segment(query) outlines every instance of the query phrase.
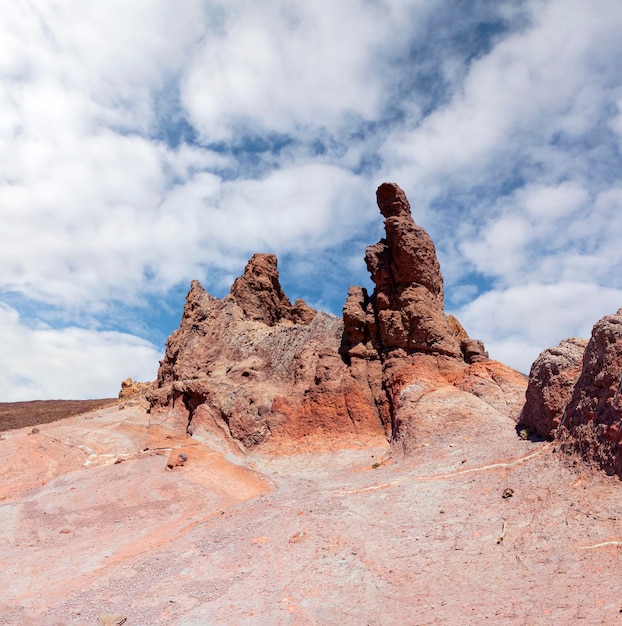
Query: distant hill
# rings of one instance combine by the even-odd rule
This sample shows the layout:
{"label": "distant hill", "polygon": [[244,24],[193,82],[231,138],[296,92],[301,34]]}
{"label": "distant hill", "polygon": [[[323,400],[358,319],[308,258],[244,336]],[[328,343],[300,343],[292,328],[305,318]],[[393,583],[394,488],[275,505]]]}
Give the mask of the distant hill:
{"label": "distant hill", "polygon": [[8,430],[48,423],[101,408],[118,400],[113,398],[106,399],[82,400],[43,400],[19,402],[0,403],[0,431]]}

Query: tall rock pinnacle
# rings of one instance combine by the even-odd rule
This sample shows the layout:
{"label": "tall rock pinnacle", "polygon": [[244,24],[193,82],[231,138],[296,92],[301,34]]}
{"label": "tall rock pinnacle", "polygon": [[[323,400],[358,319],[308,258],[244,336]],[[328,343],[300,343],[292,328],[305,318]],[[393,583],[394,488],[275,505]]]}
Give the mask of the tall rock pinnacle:
{"label": "tall rock pinnacle", "polygon": [[351,290],[344,309],[344,319],[346,326],[346,349],[357,354],[362,350],[355,344],[367,341],[384,357],[398,348],[409,354],[416,352],[444,355],[470,361],[486,360],[487,355],[481,342],[470,340],[456,320],[449,319],[444,313],[443,281],[434,245],[428,234],[413,221],[408,201],[402,189],[394,183],[384,183],[377,190],[378,207],[385,219],[386,238],[367,248],[365,260],[375,286],[371,297],[361,288]]}

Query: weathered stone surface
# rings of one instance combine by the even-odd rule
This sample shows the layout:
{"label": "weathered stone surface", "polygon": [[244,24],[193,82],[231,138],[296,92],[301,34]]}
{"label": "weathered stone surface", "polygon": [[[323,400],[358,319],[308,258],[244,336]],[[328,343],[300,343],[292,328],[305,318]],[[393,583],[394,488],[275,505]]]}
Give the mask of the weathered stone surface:
{"label": "weathered stone surface", "polygon": [[476,361],[466,368],[453,382],[456,387],[477,397],[501,413],[508,416],[517,422],[525,401],[525,389],[527,385],[527,380],[521,373],[497,361],[490,359]]}
{"label": "weathered stone surface", "polygon": [[133,381],[132,378],[128,378],[121,382],[121,389],[118,395],[119,398],[130,398],[139,396],[143,396],[150,392],[153,387],[153,382],[141,382]]}
{"label": "weathered stone surface", "polygon": [[489,359],[481,341],[470,339],[458,320],[444,313],[443,282],[433,242],[424,230],[414,223],[405,194],[396,184],[384,183],[377,191],[378,206],[385,219],[386,238],[367,249],[365,260],[376,288],[371,295],[362,287],[351,287],[343,308],[343,319],[315,311],[300,299],[292,306],[279,283],[276,256],[261,254],[253,256],[225,299],[212,298],[197,281],[192,283],[179,329],[170,336],[151,397],[152,412],[165,413],[195,436],[209,439],[225,436],[245,450],[268,440],[300,440],[311,435],[359,434],[385,435],[392,440],[405,442],[414,435],[415,391],[433,381],[436,389],[451,387],[448,397],[457,417],[461,403],[472,408],[473,399],[462,402],[469,394],[506,417],[518,418],[518,398],[524,394],[525,381],[515,372]]}
{"label": "weathered stone surface", "polygon": [[384,433],[383,420],[366,377],[359,373],[360,368],[349,368],[339,353],[343,332],[342,320],[325,313],[318,313],[299,300],[291,306],[279,283],[275,256],[255,255],[247,265],[243,276],[236,280],[229,295],[222,299],[211,297],[196,280],[188,295],[180,326],[169,338],[164,359],[161,363],[155,390],[150,396],[153,412],[165,412],[194,435],[225,434],[245,450],[271,437],[301,438],[317,433]]}
{"label": "weathered stone surface", "polygon": [[378,325],[376,342],[381,352],[398,348],[411,352],[424,352],[449,355],[458,358],[462,356],[459,341],[451,330],[444,312],[443,281],[433,242],[425,231],[414,223],[405,193],[394,183],[384,183],[377,191],[378,206],[385,219],[386,238],[367,248],[365,260],[375,286],[372,299]]}
{"label": "weathered stone surface", "polygon": [[622,308],[614,314],[604,317],[594,326],[591,337],[585,349],[581,373],[576,383],[562,423],[561,434],[562,438],[569,437],[568,445],[581,453],[586,460],[595,462],[608,473],[622,476]]}
{"label": "weathered stone surface", "polygon": [[587,339],[572,338],[563,340],[558,346],[544,350],[534,362],[530,370],[528,387],[526,393],[525,404],[519,421],[519,425],[543,437],[552,438],[556,435],[568,403],[572,394],[573,388],[580,374],[583,356],[587,343]]}
{"label": "weathered stone surface", "polygon": [[294,309],[283,291],[279,281],[276,256],[269,254],[255,254],[248,263],[242,276],[236,279],[231,289],[231,298],[240,308],[244,317],[249,320],[260,321],[272,327],[281,321],[287,320],[299,323],[310,323],[316,312],[301,300],[297,301]]}
{"label": "weathered stone surface", "polygon": [[[433,242],[425,231],[414,223],[405,194],[395,183],[384,183],[377,191],[378,206],[385,219],[386,238],[367,248],[365,260],[376,288],[371,296],[362,287],[351,287],[343,309],[344,329],[342,352],[353,365],[363,360],[381,362],[382,382],[376,386],[388,397],[386,405],[391,419],[392,438],[407,447],[414,437],[416,416],[417,390],[428,389],[432,380],[434,389],[450,387],[454,409],[467,392],[475,395],[494,409],[516,420],[523,402],[526,382],[520,374],[494,361],[489,361],[483,342],[470,338],[458,320],[444,311],[443,281]],[[476,364],[483,367],[469,369]]]}

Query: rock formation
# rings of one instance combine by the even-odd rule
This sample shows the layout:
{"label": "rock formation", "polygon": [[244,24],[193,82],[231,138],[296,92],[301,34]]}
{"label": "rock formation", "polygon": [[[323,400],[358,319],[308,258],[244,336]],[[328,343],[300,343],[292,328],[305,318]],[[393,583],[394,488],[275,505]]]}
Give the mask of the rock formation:
{"label": "rock formation", "polygon": [[168,412],[188,428],[189,432],[206,436],[223,433],[246,449],[264,441],[268,436],[298,439],[315,434],[323,434],[327,439],[336,434],[384,434],[383,419],[365,378],[345,364],[339,353],[343,325],[341,320],[331,315],[317,312],[300,300],[292,306],[280,287],[276,259],[273,255],[257,254],[249,261],[242,276],[236,280],[229,295],[221,299],[210,296],[197,281],[193,281],[185,306],[180,327],[168,340],[165,356],[160,366],[155,390],[150,397],[153,412]]}
{"label": "rock formation", "polygon": [[[394,183],[384,183],[377,190],[378,207],[385,218],[386,238],[367,248],[365,260],[376,289],[371,296],[361,287],[351,287],[343,310],[344,332],[342,352],[349,363],[355,366],[361,361],[379,361],[382,366],[382,381],[380,386],[385,390],[390,409],[393,441],[401,441],[406,449],[416,437],[417,408],[424,396],[444,389],[443,393],[452,394],[457,413],[474,401],[463,394],[472,394],[488,405],[516,419],[524,400],[524,381],[518,373],[495,361],[489,361],[482,341],[471,339],[456,318],[445,314],[444,305],[443,281],[434,245],[427,233],[413,221],[409,204],[404,192]],[[475,365],[481,366],[487,361],[488,365],[475,374]]]}
{"label": "rock formation", "polygon": [[459,418],[460,410],[509,415],[516,419],[523,401],[525,382],[519,373],[489,359],[481,341],[470,339],[458,320],[444,313],[443,281],[434,246],[428,234],[414,223],[405,194],[396,184],[384,183],[377,191],[378,206],[385,219],[386,238],[367,249],[365,260],[375,286],[373,295],[361,287],[350,287],[341,319],[313,309],[300,299],[292,305],[280,286],[275,255],[255,254],[232,287],[229,295],[221,299],[210,296],[196,280],[191,284],[179,329],[170,336],[150,400],[152,412],[169,415],[196,436],[211,437],[223,434],[246,450],[266,440],[299,439],[320,433],[325,438],[346,434],[384,435],[405,445],[416,436],[416,422],[421,399],[439,392],[454,416]]}
{"label": "rock formation", "polygon": [[609,473],[615,473],[622,477],[622,317],[622,308],[613,315],[606,316],[594,325],[591,337],[585,349],[581,373],[574,387],[571,399],[566,409],[566,418],[563,423],[561,436],[569,435],[571,447],[580,452],[585,459],[596,462]]}
{"label": "rock formation", "polygon": [[407,198],[402,190],[395,184],[385,183],[377,190],[377,202],[385,221],[386,238],[367,248],[365,260],[375,286],[374,294],[369,298],[366,290],[357,287],[350,290],[344,310],[345,334],[345,350],[351,354],[359,354],[361,349],[358,345],[363,344],[384,356],[399,348],[408,354],[417,353],[437,354],[462,359],[468,353],[467,362],[487,359],[487,355],[481,342],[470,339],[456,318],[446,316],[444,310],[443,281],[433,242],[425,231],[414,223]]}
{"label": "rock formation", "polygon": [[578,339],[565,340],[556,348],[546,350],[538,357],[531,370],[525,406],[519,423],[532,428],[540,434],[561,439],[564,449],[578,451],[586,461],[597,464],[608,473],[622,475],[622,308],[616,314],[606,316],[596,323],[589,341]]}
{"label": "rock formation", "polygon": [[136,398],[142,396],[144,396],[150,392],[153,387],[153,383],[149,382],[143,382],[133,381],[132,378],[128,378],[121,382],[121,389],[118,395],[119,399]]}
{"label": "rock formation", "polygon": [[551,438],[556,436],[566,408],[572,394],[573,388],[581,372],[583,355],[587,343],[587,339],[572,338],[563,340],[558,346],[544,350],[533,363],[530,371],[528,387],[526,393],[526,402],[521,414],[519,425],[542,437]]}

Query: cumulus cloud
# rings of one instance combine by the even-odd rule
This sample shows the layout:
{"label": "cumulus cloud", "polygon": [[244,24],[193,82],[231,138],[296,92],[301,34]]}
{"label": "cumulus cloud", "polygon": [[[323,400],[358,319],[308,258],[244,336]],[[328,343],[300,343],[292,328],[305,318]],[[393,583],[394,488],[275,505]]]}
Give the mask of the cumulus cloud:
{"label": "cumulus cloud", "polygon": [[[270,0],[259,5],[249,2],[236,2],[219,5],[221,21],[203,40],[182,80],[181,98],[193,124],[206,142],[217,142],[249,129],[259,133],[306,133],[325,128],[335,131],[343,126],[352,131],[351,117],[376,120],[383,104],[383,81],[378,80],[378,57],[387,56],[387,47],[398,45],[410,35],[403,27],[403,20],[419,7],[422,13],[426,3],[368,2],[357,0],[345,0],[338,3]],[[414,30],[417,23],[408,19]],[[387,33],[393,34],[388,42]]]}
{"label": "cumulus cloud", "polygon": [[[461,3],[426,0],[265,1],[259,6],[247,0],[187,0],[182,7],[158,0],[92,3],[63,0],[50,3],[10,2],[0,6],[0,108],[0,292],[5,320],[29,340],[32,368],[37,371],[37,342],[55,338],[57,350],[73,354],[76,335],[82,332],[92,345],[118,346],[141,362],[144,346],[105,328],[123,328],[124,308],[162,302],[195,277],[222,293],[254,251],[276,252],[286,260],[280,267],[284,284],[298,280],[307,299],[338,312],[346,292],[338,294],[347,281],[361,282],[363,246],[378,239],[381,222],[373,203],[374,189],[384,179],[394,179],[407,190],[416,218],[433,236],[441,257],[449,301],[476,325],[490,327],[487,338],[511,357],[550,345],[553,331],[546,315],[533,317],[533,332],[520,329],[522,317],[508,314],[507,326],[491,324],[496,306],[508,309],[521,289],[530,286],[526,299],[553,293],[559,285],[608,306],[621,287],[620,231],[616,220],[622,200],[622,177],[619,171],[622,88],[620,69],[622,13],[617,0],[537,0]],[[45,320],[51,327],[34,329],[18,319],[27,308],[29,317]],[[561,296],[542,300],[556,314],[568,304]],[[576,320],[566,328],[584,328]]]}
{"label": "cumulus cloud", "polygon": [[616,312],[622,303],[622,289],[606,288],[592,283],[570,282],[560,282],[547,285],[536,283],[512,286],[506,289],[490,290],[459,309],[456,313],[471,336],[484,340],[491,357],[504,362],[528,374],[532,362],[542,350],[568,337],[589,337],[593,326],[602,316]]}
{"label": "cumulus cloud", "polygon": [[[448,103],[434,111],[409,132],[398,131],[385,145],[383,150],[388,170],[413,179],[413,192],[426,205],[437,195],[476,186],[493,187],[497,195],[503,188],[504,179],[526,175],[542,183],[589,175],[584,166],[594,156],[585,142],[603,121],[610,118],[612,109],[619,97],[620,79],[616,61],[622,49],[618,33],[622,23],[622,13],[616,0],[603,0],[587,5],[579,0],[555,0],[543,1],[528,2],[529,26],[507,34],[485,55],[473,61],[463,82]],[[578,142],[583,153],[574,152]]]}
{"label": "cumulus cloud", "polygon": [[40,323],[33,325],[25,324],[16,310],[0,303],[0,341],[3,347],[0,357],[0,398],[4,401],[20,401],[39,398],[79,399],[117,397],[121,381],[129,375],[135,380],[145,381],[154,380],[161,353],[150,343],[140,338],[126,333],[98,331],[75,327],[52,329]]}

